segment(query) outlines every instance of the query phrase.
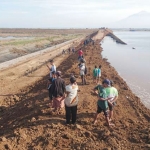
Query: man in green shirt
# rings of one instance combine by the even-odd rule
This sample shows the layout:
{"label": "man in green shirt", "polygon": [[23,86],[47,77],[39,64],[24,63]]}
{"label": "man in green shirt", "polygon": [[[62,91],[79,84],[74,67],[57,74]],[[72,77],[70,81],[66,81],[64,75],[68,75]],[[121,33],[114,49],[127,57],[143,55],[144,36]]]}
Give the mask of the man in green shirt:
{"label": "man in green shirt", "polygon": [[96,82],[97,84],[97,81],[98,69],[96,65],[95,68],[93,70],[93,82]]}
{"label": "man in green shirt", "polygon": [[118,92],[116,88],[114,86],[113,88],[113,83],[114,82],[110,81],[111,86],[109,86],[105,88],[106,92],[108,98],[112,98],[108,100],[109,112],[109,121],[111,121],[113,116],[113,109],[116,104],[116,101],[118,97]]}
{"label": "man in green shirt", "polygon": [[107,79],[105,79],[102,83],[102,85],[99,85],[94,88],[94,92],[97,94],[98,94],[97,109],[97,110],[94,120],[94,125],[97,121],[98,114],[102,112],[103,110],[106,120],[106,121],[109,126],[114,125],[112,124],[111,124],[109,120],[108,105],[108,100],[112,98],[111,97],[107,98],[107,94],[105,88],[109,86],[110,86],[110,81]]}

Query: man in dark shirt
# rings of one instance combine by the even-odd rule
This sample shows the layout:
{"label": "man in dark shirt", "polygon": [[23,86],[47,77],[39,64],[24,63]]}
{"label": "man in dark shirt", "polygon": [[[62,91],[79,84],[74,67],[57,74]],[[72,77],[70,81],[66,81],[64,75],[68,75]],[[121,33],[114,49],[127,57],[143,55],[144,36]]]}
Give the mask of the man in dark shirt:
{"label": "man in dark shirt", "polygon": [[56,73],[56,78],[52,84],[51,91],[53,98],[53,106],[54,110],[56,110],[64,107],[64,102],[65,94],[64,96],[65,90],[65,82],[61,77],[61,73],[62,72],[58,71]]}

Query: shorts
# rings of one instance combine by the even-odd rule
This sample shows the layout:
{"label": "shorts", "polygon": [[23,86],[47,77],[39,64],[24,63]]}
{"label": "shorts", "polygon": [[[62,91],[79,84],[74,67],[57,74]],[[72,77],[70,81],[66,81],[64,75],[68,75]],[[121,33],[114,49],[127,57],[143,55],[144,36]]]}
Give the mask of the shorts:
{"label": "shorts", "polygon": [[114,106],[111,106],[108,102],[109,109],[111,112],[116,104],[116,102],[113,102],[112,105]]}
{"label": "shorts", "polygon": [[93,76],[93,79],[97,79],[97,76]]}
{"label": "shorts", "polygon": [[98,114],[102,112],[103,110],[105,117],[107,117],[109,116],[108,109],[104,110],[101,108],[101,107],[97,106],[97,112]]}
{"label": "shorts", "polygon": [[100,78],[101,76],[101,74],[98,74],[97,77]]}
{"label": "shorts", "polygon": [[80,71],[80,76],[84,76],[85,75],[84,71]]}

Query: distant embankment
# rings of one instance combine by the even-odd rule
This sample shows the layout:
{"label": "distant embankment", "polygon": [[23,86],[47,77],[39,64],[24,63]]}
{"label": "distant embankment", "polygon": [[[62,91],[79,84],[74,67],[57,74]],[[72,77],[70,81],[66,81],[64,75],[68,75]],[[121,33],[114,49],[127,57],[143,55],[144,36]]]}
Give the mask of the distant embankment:
{"label": "distant embankment", "polygon": [[118,43],[128,45],[120,39],[115,35],[113,33],[109,32],[106,36],[110,36],[112,38]]}
{"label": "distant embankment", "polygon": [[112,38],[118,43],[128,45],[120,39],[115,35],[114,35],[112,30],[108,29],[105,29],[105,33],[107,33],[104,35],[109,36]]}
{"label": "distant embankment", "polygon": [[[83,43],[83,42],[86,38],[87,37],[83,37],[79,38],[76,38],[65,42],[51,47],[49,47],[45,49],[32,53],[16,58],[2,63],[0,63],[0,70],[2,70],[12,66],[18,63],[20,63],[24,61],[28,61],[30,59],[34,57],[40,56],[48,52],[56,51],[55,55],[51,56],[50,55],[50,59],[52,59],[62,54],[62,51],[63,49],[66,50],[70,47],[74,46],[75,43]],[[96,32],[94,32],[89,35],[88,36],[88,37],[92,37],[97,34],[97,30]],[[47,62],[48,61],[50,60],[45,60],[43,63],[43,64]]]}
{"label": "distant embankment", "polygon": [[98,34],[98,31],[95,31],[97,32],[93,32],[92,35],[91,33],[89,37],[92,38],[97,34]]}
{"label": "distant embankment", "polygon": [[[77,43],[83,40],[84,38],[82,37],[80,38],[76,38],[72,40],[67,41],[63,43],[50,47],[47,48],[36,52],[25,55],[11,60],[1,63],[0,64],[0,70],[2,70],[18,63],[20,63],[24,61],[27,61],[32,58],[35,57],[42,55],[48,52],[56,51],[55,55],[51,56],[50,55],[50,59],[52,59],[58,56],[59,55],[61,55],[63,49],[67,49],[72,46],[74,42]],[[46,63],[46,59],[45,62],[43,63]]]}
{"label": "distant embankment", "polygon": [[97,35],[99,30],[96,31],[87,36],[86,35],[86,39],[90,39],[94,37],[96,35]]}

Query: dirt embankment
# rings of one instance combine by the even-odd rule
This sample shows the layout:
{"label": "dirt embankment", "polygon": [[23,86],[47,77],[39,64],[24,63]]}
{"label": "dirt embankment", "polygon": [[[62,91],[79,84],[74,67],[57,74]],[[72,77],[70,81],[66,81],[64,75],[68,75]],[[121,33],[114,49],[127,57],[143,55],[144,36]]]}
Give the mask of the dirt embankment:
{"label": "dirt embankment", "polygon": [[88,35],[98,30],[99,29],[35,29],[17,28],[16,29],[14,28],[10,29],[12,28],[0,28],[0,35],[4,37],[9,36],[21,37],[28,36],[26,37],[31,36],[42,37],[40,36],[49,37],[51,35],[73,35],[77,34],[84,35]]}
{"label": "dirt embankment", "polygon": [[69,40],[81,37],[85,37],[85,36],[95,32],[98,29],[0,29],[0,63],[22,56],[39,51],[46,48],[51,47],[58,44],[62,43]]}
{"label": "dirt embankment", "polygon": [[[63,71],[63,77],[68,84],[70,73],[74,73],[77,78],[80,90],[79,95],[78,115],[77,126],[64,126],[65,118],[65,114],[64,110],[57,113],[52,113],[49,107],[48,93],[46,87],[46,83],[49,75],[43,77],[33,85],[21,90],[14,96],[6,99],[5,104],[5,108],[1,107],[0,134],[1,140],[0,145],[0,149],[14,149],[21,150],[19,149],[30,150],[34,149],[41,150],[43,149],[48,150],[72,150],[70,149],[77,150],[150,150],[150,111],[141,103],[139,98],[134,95],[127,85],[107,60],[102,58],[101,53],[102,49],[99,44],[97,41],[94,46],[89,44],[88,46],[83,47],[84,54],[87,62],[88,74],[87,79],[89,84],[84,86],[81,85],[81,80],[79,76],[79,71],[77,65],[77,53],[70,56],[59,65],[58,70]],[[114,110],[114,121],[115,127],[109,128],[105,123],[104,116],[100,114],[97,125],[93,125],[93,118],[96,108],[97,97],[91,92],[95,85],[92,81],[92,70],[95,65],[102,65],[102,73],[101,82],[104,78],[108,78],[114,81],[115,85],[119,92],[119,97],[117,101],[117,104]],[[11,100],[12,106],[8,105]]]}

